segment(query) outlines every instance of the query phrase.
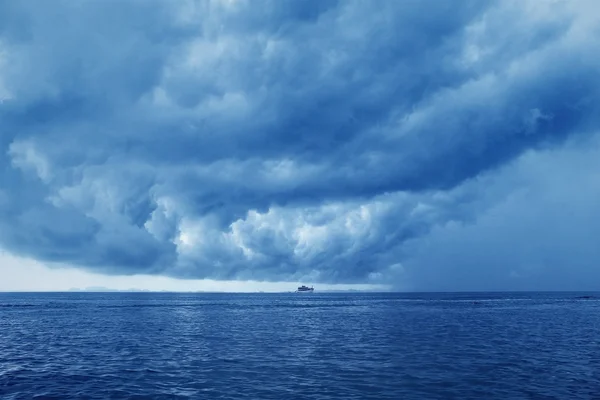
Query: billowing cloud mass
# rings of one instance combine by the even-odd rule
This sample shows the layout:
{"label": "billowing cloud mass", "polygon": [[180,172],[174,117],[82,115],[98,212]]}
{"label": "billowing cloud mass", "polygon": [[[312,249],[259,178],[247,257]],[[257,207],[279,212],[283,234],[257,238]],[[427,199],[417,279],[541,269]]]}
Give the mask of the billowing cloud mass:
{"label": "billowing cloud mass", "polygon": [[411,290],[573,289],[597,287],[600,277],[600,174],[600,7],[596,1],[462,1],[452,2],[328,0],[46,1],[0,1],[0,247],[16,255],[80,267],[101,274],[150,274],[192,279],[294,281],[334,283],[384,283]]}

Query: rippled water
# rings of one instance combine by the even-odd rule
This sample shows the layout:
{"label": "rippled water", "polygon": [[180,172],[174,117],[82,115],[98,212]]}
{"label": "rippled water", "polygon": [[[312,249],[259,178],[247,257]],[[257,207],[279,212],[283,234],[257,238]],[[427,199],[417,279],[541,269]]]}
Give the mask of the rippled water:
{"label": "rippled water", "polygon": [[67,293],[61,294],[0,294],[0,399],[138,398],[289,399],[477,399],[499,398],[580,399],[600,398],[600,297],[579,298],[582,294],[301,294],[234,294]]}

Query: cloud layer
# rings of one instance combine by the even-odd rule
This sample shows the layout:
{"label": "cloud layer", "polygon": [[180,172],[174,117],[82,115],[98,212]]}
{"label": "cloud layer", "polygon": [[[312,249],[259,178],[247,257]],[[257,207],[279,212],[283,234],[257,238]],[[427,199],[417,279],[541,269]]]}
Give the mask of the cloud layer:
{"label": "cloud layer", "polygon": [[600,190],[597,174],[599,157],[600,19],[595,1],[459,1],[426,8],[419,1],[258,1],[230,0],[131,2],[1,2],[0,16],[0,248],[43,261],[67,263],[105,274],[155,274],[191,278],[352,283],[391,283],[409,289],[467,289],[554,288],[567,281],[574,289],[594,272],[600,257],[590,238],[597,233],[595,198]]}

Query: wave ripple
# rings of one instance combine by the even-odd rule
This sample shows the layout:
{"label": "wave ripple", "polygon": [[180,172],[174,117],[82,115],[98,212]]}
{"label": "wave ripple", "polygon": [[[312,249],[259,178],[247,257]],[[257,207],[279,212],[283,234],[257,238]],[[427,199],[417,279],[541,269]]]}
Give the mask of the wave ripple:
{"label": "wave ripple", "polygon": [[554,399],[587,399],[600,395],[600,358],[598,333],[600,326],[600,298],[592,294],[313,294],[240,294],[65,293],[59,294],[0,294],[0,399],[176,399],[199,398],[230,399],[423,399],[428,398],[485,399],[535,398]]}

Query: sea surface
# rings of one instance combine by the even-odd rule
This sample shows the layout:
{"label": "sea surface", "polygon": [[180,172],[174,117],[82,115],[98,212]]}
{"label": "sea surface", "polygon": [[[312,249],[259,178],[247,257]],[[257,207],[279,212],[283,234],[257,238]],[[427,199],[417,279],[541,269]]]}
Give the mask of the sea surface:
{"label": "sea surface", "polygon": [[0,293],[0,399],[315,399],[600,399],[600,295],[585,293],[547,293],[375,294],[369,293],[293,294],[46,293],[28,294]]}

